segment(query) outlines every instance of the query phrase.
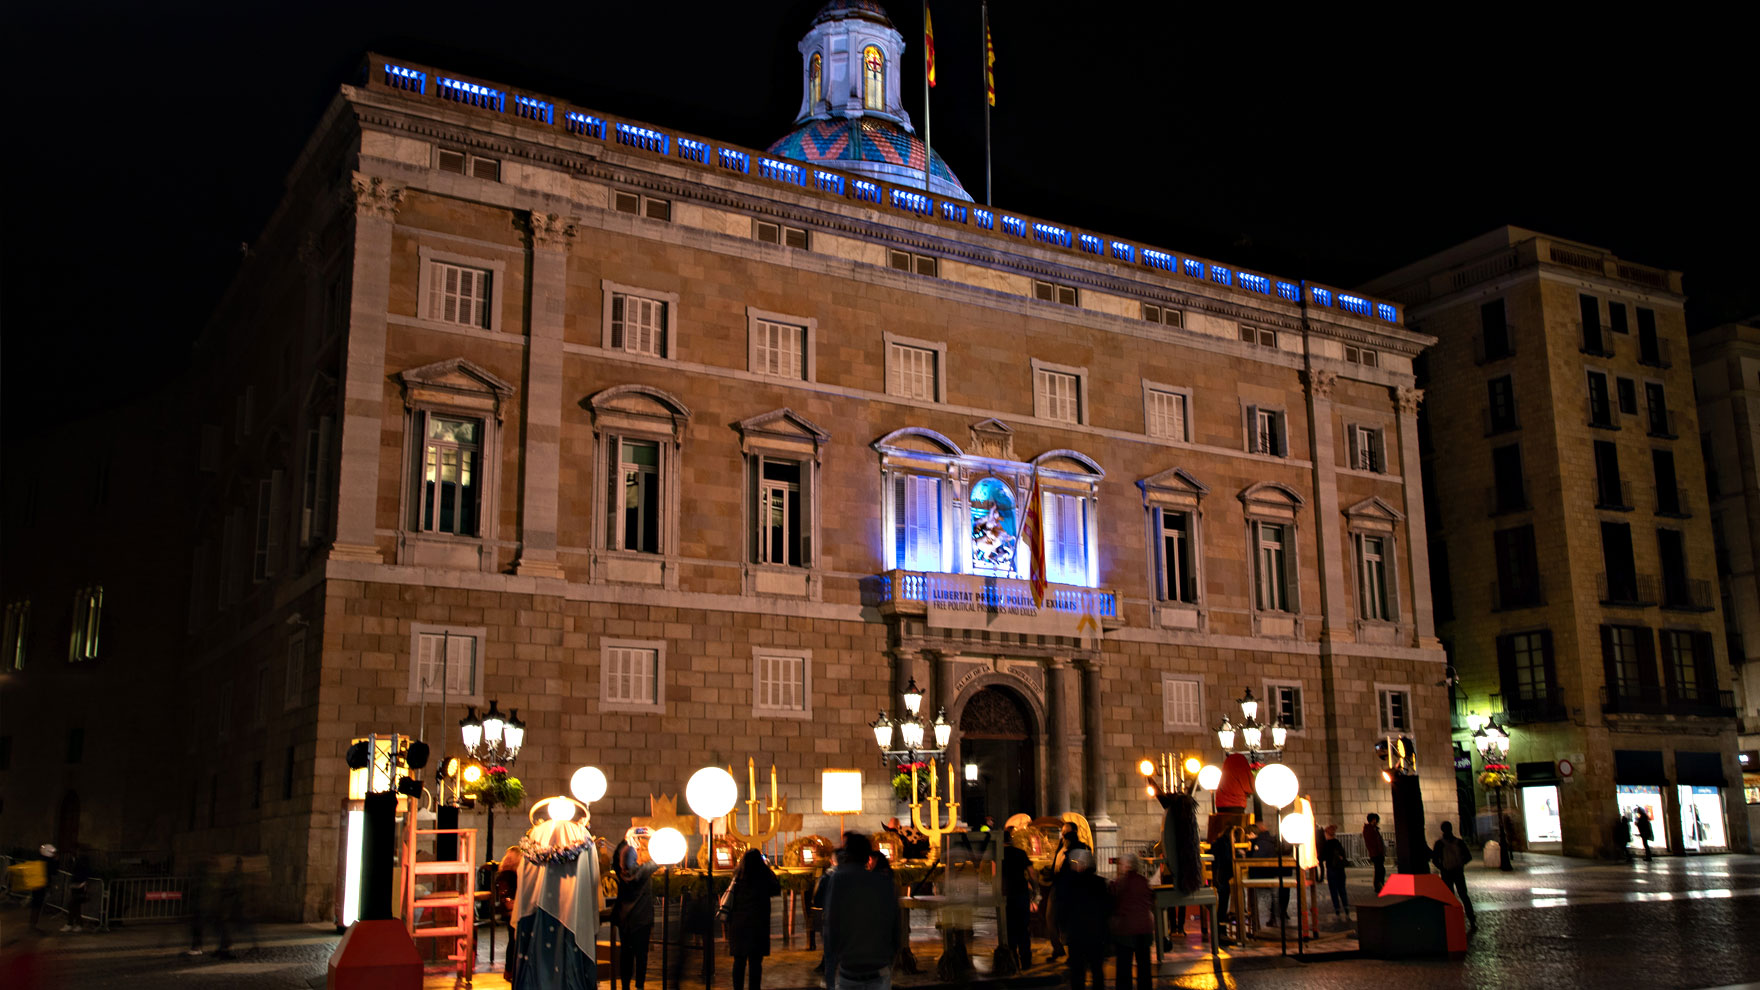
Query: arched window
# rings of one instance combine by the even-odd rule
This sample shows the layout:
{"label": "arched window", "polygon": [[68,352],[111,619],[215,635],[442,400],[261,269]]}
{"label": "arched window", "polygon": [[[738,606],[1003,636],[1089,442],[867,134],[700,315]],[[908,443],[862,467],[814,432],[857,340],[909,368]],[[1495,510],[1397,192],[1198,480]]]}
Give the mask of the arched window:
{"label": "arched window", "polygon": [[822,59],[820,53],[814,53],[811,57],[809,65],[809,109],[816,108],[822,100]]}
{"label": "arched window", "polygon": [[884,77],[884,58],[878,46],[868,46],[864,51],[863,57],[864,69],[864,106],[868,109],[884,109],[885,104]]}

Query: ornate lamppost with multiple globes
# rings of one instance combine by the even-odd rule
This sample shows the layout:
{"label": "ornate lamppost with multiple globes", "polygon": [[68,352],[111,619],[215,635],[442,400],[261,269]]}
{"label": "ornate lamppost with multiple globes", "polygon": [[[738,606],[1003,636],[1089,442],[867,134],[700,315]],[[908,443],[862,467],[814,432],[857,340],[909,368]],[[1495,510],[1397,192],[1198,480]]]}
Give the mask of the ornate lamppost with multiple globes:
{"label": "ornate lamppost with multiple globes", "polygon": [[1487,718],[1485,724],[1473,731],[1472,740],[1482,759],[1481,783],[1494,794],[1497,807],[1499,848],[1499,871],[1513,871],[1504,810],[1504,792],[1514,780],[1507,763],[1510,741],[1508,732],[1496,724],[1494,718]]}
{"label": "ornate lamppost with multiple globes", "polygon": [[[915,762],[919,756],[938,757],[944,754],[951,739],[953,727],[946,719],[945,709],[941,708],[933,720],[927,720],[921,713],[922,693],[912,677],[901,696],[906,714],[898,718],[881,711],[874,722],[869,723],[882,754],[882,765],[889,760],[900,763]],[[902,747],[892,748],[895,730]],[[925,747],[925,737],[933,737],[934,747]]]}
{"label": "ornate lamppost with multiple globes", "polygon": [[[1240,752],[1248,756],[1250,762],[1258,763],[1263,755],[1277,755],[1281,760],[1281,752],[1286,741],[1288,729],[1281,720],[1268,724],[1257,720],[1259,701],[1254,698],[1249,686],[1237,702],[1241,710],[1241,720],[1237,725],[1226,716],[1216,730],[1218,740],[1225,753]],[[1261,750],[1267,728],[1270,732],[1272,745],[1269,750]],[[1246,748],[1237,751],[1234,747],[1237,733]]]}
{"label": "ornate lamppost with multiple globes", "polygon": [[[517,707],[508,715],[501,714],[496,700],[492,700],[488,711],[479,719],[474,705],[468,708],[467,715],[459,724],[463,744],[474,765],[466,767],[462,776],[465,790],[484,803],[486,818],[486,855],[497,855],[494,843],[494,812],[496,807],[517,804],[523,795],[523,786],[506,769],[515,762],[523,745],[526,724],[518,718]],[[490,914],[489,960],[494,963],[494,930],[495,900],[492,896]]]}

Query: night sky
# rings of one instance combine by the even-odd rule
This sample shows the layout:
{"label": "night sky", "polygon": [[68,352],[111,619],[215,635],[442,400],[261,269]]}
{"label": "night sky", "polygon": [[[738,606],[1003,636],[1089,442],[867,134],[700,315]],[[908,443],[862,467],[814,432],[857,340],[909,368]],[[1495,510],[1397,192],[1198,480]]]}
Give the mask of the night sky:
{"label": "night sky", "polygon": [[[1689,324],[1696,329],[1760,313],[1760,249],[1754,160],[1755,75],[1732,24],[1671,22],[1683,5],[1657,7],[1625,23],[1604,19],[1615,7],[1578,8],[1579,23],[1546,24],[1540,7],[1391,7],[1377,19],[1332,8],[1292,15],[1259,5],[1048,3],[994,0],[989,10],[998,57],[994,136],[995,200],[1000,207],[1278,274],[1348,286],[1508,222],[1603,246],[1630,260],[1686,271]],[[10,105],[0,302],[0,371],[9,433],[125,398],[182,367],[193,339],[279,198],[284,177],[328,102],[370,49],[732,143],[762,147],[789,129],[799,98],[799,40],[823,0],[772,3],[404,4],[263,6],[12,4],[2,39]],[[935,145],[977,198],[983,199],[981,48],[977,0],[936,0]],[[917,4],[887,4],[907,42],[906,107],[921,128]]]}

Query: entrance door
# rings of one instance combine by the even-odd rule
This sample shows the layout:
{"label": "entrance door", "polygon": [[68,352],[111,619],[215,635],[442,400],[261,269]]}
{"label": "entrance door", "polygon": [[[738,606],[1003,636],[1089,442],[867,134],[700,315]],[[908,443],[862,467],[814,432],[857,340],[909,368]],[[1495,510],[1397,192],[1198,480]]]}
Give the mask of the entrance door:
{"label": "entrance door", "polygon": [[1562,825],[1559,807],[1559,788],[1555,785],[1538,785],[1521,787],[1523,815],[1526,824],[1527,840],[1530,845],[1537,843],[1554,843],[1562,841]]}
{"label": "entrance door", "polygon": [[977,780],[964,782],[962,796],[964,801],[963,818],[975,828],[982,827],[988,818],[993,820],[992,828],[1000,828],[1012,814],[1024,813],[1037,818],[1035,741],[1032,718],[1023,701],[1009,689],[993,686],[978,691],[966,703],[959,720],[962,762],[976,765]]}
{"label": "entrance door", "polygon": [[1641,849],[1644,843],[1638,832],[1636,811],[1641,808],[1649,815],[1653,830],[1652,847],[1666,850],[1667,844],[1662,827],[1662,791],[1659,785],[1616,785],[1619,812],[1631,825],[1630,848]]}
{"label": "entrance door", "polygon": [[1722,851],[1728,844],[1723,825],[1723,806],[1721,789],[1713,786],[1699,786],[1679,785],[1678,789],[1683,847],[1686,852]]}

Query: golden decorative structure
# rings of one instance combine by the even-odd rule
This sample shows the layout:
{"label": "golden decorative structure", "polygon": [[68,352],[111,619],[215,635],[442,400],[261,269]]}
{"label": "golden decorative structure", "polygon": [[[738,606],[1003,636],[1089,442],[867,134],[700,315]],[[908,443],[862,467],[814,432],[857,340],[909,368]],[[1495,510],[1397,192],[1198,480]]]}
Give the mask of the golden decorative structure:
{"label": "golden decorative structure", "polygon": [[[728,836],[749,848],[762,848],[781,833],[799,831],[803,824],[803,816],[798,813],[787,813],[786,798],[779,796],[776,766],[772,764],[770,775],[770,795],[767,803],[757,800],[755,760],[748,756],[748,798],[744,803],[747,810],[747,829],[742,831],[738,825],[739,817],[737,810],[731,811],[725,819],[725,828]],[[761,819],[759,809],[762,804],[764,810]]]}
{"label": "golden decorative structure", "polygon": [[673,828],[686,835],[696,834],[699,830],[697,816],[689,813],[680,814],[677,809],[677,795],[649,795],[650,812],[649,816],[636,816],[631,819],[632,827],[646,827],[653,831],[663,828]]}
{"label": "golden decorative structure", "polygon": [[931,863],[940,857],[941,836],[965,830],[958,827],[958,802],[953,799],[954,776],[948,764],[948,777],[950,784],[950,793],[946,801],[946,819],[941,818],[942,801],[939,795],[938,774],[936,761],[929,760],[929,772],[931,785],[929,798],[930,818],[928,825],[924,823],[921,812],[922,804],[918,796],[916,775],[917,771],[913,765],[910,793],[913,799],[910,805],[912,822],[916,829],[928,837],[931,843]]}

